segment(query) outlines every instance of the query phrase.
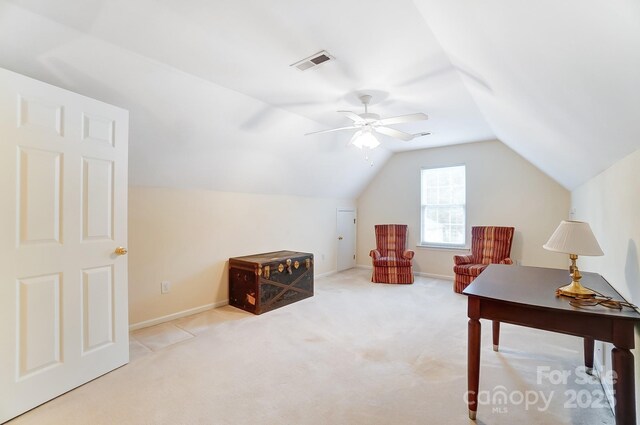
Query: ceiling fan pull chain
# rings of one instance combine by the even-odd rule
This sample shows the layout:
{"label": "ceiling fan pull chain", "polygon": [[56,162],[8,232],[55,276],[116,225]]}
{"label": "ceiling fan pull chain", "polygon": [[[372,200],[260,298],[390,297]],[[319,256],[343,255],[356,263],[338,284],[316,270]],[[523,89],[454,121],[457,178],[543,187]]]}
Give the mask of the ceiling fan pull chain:
{"label": "ceiling fan pull chain", "polygon": [[364,158],[365,162],[368,162],[371,168],[372,167],[374,166],[374,162],[372,159],[370,162],[368,154],[365,151]]}

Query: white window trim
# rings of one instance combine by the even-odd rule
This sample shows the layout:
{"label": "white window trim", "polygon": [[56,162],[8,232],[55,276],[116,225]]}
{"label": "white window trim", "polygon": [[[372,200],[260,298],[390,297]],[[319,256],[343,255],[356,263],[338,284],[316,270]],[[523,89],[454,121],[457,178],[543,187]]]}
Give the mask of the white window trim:
{"label": "white window trim", "polygon": [[[457,163],[453,164],[436,166],[425,166],[420,168],[420,206],[419,204],[420,212],[419,211],[420,219],[420,241],[416,246],[417,248],[450,251],[470,251],[470,247],[468,243],[469,237],[468,233],[467,206],[467,174],[466,163]],[[464,232],[465,244],[453,244],[431,243],[422,243],[423,221],[424,218],[422,200],[422,171],[426,170],[457,167],[464,166],[465,168],[465,200],[464,209],[465,213],[464,218]]]}
{"label": "white window trim", "polygon": [[460,245],[447,245],[427,244],[416,244],[416,248],[422,249],[426,249],[444,251],[470,251],[471,249],[469,246],[465,245],[464,246]]}

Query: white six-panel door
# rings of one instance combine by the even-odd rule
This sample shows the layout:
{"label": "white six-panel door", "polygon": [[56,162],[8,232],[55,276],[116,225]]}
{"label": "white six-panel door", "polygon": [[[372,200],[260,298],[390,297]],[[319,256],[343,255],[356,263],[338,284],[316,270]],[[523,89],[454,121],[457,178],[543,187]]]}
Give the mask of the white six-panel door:
{"label": "white six-panel door", "polygon": [[339,209],[337,212],[337,225],[338,241],[337,270],[340,271],[352,268],[356,266],[356,221],[356,211],[354,210]]}
{"label": "white six-panel door", "polygon": [[0,416],[2,422],[128,362],[127,257],[114,254],[117,247],[127,245],[127,185],[128,111],[4,70],[0,70]]}

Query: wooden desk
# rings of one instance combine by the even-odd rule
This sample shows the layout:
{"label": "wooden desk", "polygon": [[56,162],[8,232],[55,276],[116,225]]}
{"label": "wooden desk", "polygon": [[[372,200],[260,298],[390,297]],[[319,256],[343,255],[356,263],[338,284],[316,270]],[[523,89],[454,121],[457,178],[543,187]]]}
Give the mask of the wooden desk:
{"label": "wooden desk", "polygon": [[[581,308],[570,307],[568,298],[555,296],[555,289],[572,281],[567,270],[505,265],[491,265],[462,292],[468,296],[468,397],[469,417],[475,421],[477,409],[477,398],[479,383],[481,326],[479,318],[493,320],[493,338],[494,350],[498,350],[499,336],[499,323],[503,322],[582,337],[585,339],[585,365],[592,368],[593,356],[593,341],[598,340],[613,343],[612,357],[613,369],[618,376],[614,384],[616,425],[636,425],[634,374],[634,358],[630,350],[634,348],[634,324],[640,321],[640,314],[628,308],[621,311],[600,306]],[[583,272],[582,285],[621,301],[621,296],[599,274]]]}

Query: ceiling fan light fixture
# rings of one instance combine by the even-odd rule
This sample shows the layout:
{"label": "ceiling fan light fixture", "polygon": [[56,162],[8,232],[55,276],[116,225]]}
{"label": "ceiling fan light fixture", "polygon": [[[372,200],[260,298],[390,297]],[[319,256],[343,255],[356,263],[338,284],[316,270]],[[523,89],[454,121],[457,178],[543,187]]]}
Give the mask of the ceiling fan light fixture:
{"label": "ceiling fan light fixture", "polygon": [[428,116],[421,112],[381,119],[380,115],[368,112],[368,105],[371,100],[371,95],[361,95],[360,99],[365,109],[364,113],[358,114],[352,111],[340,110],[338,112],[342,113],[352,121],[352,125],[307,133],[305,135],[326,133],[330,132],[357,129],[358,131],[354,134],[349,143],[360,149],[366,148],[370,149],[374,149],[380,145],[379,141],[376,137],[374,133],[380,134],[406,142],[411,141],[412,139],[430,134],[429,132],[424,132],[413,134],[401,131],[389,126],[392,125],[427,120]]}
{"label": "ceiling fan light fixture", "polygon": [[366,131],[362,130],[355,133],[350,142],[356,147],[360,149],[365,148],[374,149],[380,145],[380,143],[377,139],[372,133],[371,131]]}

